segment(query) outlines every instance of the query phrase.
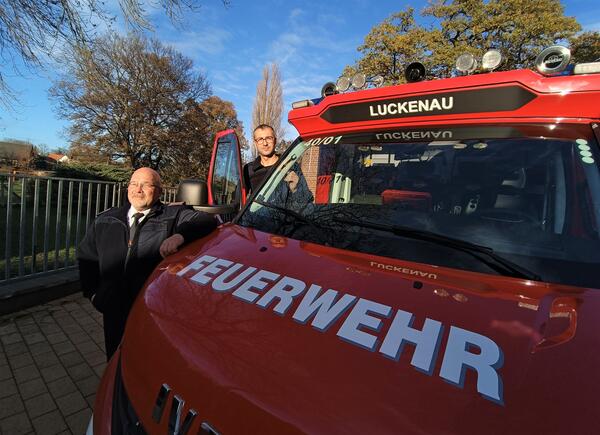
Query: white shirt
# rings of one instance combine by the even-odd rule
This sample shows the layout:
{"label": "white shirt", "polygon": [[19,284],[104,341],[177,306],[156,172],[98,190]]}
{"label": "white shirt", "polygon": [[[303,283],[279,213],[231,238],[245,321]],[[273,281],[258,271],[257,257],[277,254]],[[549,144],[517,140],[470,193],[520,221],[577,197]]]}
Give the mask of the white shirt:
{"label": "white shirt", "polygon": [[133,223],[133,215],[137,213],[142,213],[144,216],[139,219],[138,222],[139,223],[143,221],[149,213],[150,209],[144,210],[146,211],[140,211],[136,210],[132,205],[129,209],[127,216],[128,221],[128,225],[131,227]]}

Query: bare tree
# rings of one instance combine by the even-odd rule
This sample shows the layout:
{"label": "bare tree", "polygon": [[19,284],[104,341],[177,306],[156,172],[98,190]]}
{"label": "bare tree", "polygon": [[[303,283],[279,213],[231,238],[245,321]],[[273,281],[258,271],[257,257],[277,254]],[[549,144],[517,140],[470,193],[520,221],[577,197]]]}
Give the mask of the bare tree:
{"label": "bare tree", "polygon": [[[257,86],[256,96],[253,107],[252,126],[252,131],[259,125],[264,124],[271,125],[274,129],[278,140],[283,139],[285,131],[281,123],[283,112],[283,103],[281,79],[278,64],[266,65],[263,69],[263,76]],[[252,148],[253,153],[256,151]]]}
{"label": "bare tree", "polygon": [[[72,121],[69,132],[75,149],[92,149],[99,155],[115,160],[125,160],[133,167],[148,166],[159,170],[169,160],[167,155],[178,141],[187,141],[191,122],[189,112],[193,102],[202,100],[210,95],[210,87],[204,75],[194,73],[192,61],[179,53],[155,40],[148,40],[133,34],[126,37],[106,36],[93,42],[89,48],[78,48],[69,53],[68,70],[64,77],[54,83],[50,93],[57,100],[59,113]],[[187,121],[182,123],[182,118],[187,113]]]}
{"label": "bare tree", "polygon": [[[0,0],[0,58],[5,66],[11,66],[18,73],[20,61],[27,67],[39,65],[45,57],[52,57],[58,52],[57,47],[85,45],[95,39],[98,23],[112,23],[117,17],[109,12],[104,0]],[[146,18],[143,0],[118,0],[123,17],[133,30],[143,28],[150,29],[151,25]],[[201,2],[197,0],[160,0],[160,4],[173,22],[179,22],[185,11],[197,9]],[[0,103],[8,108],[15,97],[4,81],[4,76],[0,72]],[[222,0],[225,5],[229,5],[229,0]]]}

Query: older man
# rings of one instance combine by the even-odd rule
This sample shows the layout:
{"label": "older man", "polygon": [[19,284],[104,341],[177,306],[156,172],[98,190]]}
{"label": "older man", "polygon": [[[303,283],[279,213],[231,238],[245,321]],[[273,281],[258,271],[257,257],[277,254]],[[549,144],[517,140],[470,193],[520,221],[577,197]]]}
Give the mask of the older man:
{"label": "older man", "polygon": [[132,304],[147,278],[161,259],[177,251],[183,244],[206,235],[216,227],[216,222],[211,215],[194,211],[191,207],[180,205],[165,205],[159,201],[162,190],[160,175],[150,168],[140,168],[134,172],[128,185],[128,198],[130,205],[112,208],[99,214],[87,230],[86,234],[78,249],[78,257],[81,284],[83,293],[103,315],[105,340],[107,359],[115,352],[122,338],[127,317]]}

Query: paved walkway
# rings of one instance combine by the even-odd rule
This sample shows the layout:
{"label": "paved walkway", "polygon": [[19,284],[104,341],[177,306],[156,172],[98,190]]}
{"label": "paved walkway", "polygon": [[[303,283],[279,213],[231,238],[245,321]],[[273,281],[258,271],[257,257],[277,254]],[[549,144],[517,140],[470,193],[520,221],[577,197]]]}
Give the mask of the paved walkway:
{"label": "paved walkway", "polygon": [[84,434],[90,417],[97,386],[105,366],[101,317],[86,299],[79,294],[54,301],[25,310],[0,317],[0,435],[24,434]]}

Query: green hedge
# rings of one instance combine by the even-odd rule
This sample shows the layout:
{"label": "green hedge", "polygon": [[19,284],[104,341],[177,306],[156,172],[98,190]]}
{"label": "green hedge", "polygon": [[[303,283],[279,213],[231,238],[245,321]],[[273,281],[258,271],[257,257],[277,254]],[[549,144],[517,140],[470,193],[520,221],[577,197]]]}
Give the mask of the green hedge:
{"label": "green hedge", "polygon": [[74,163],[62,164],[57,165],[55,172],[55,176],[65,178],[70,178],[96,180],[120,182],[126,182],[129,178],[131,176],[132,170],[128,168],[108,164],[90,163],[82,163],[72,162]]}

